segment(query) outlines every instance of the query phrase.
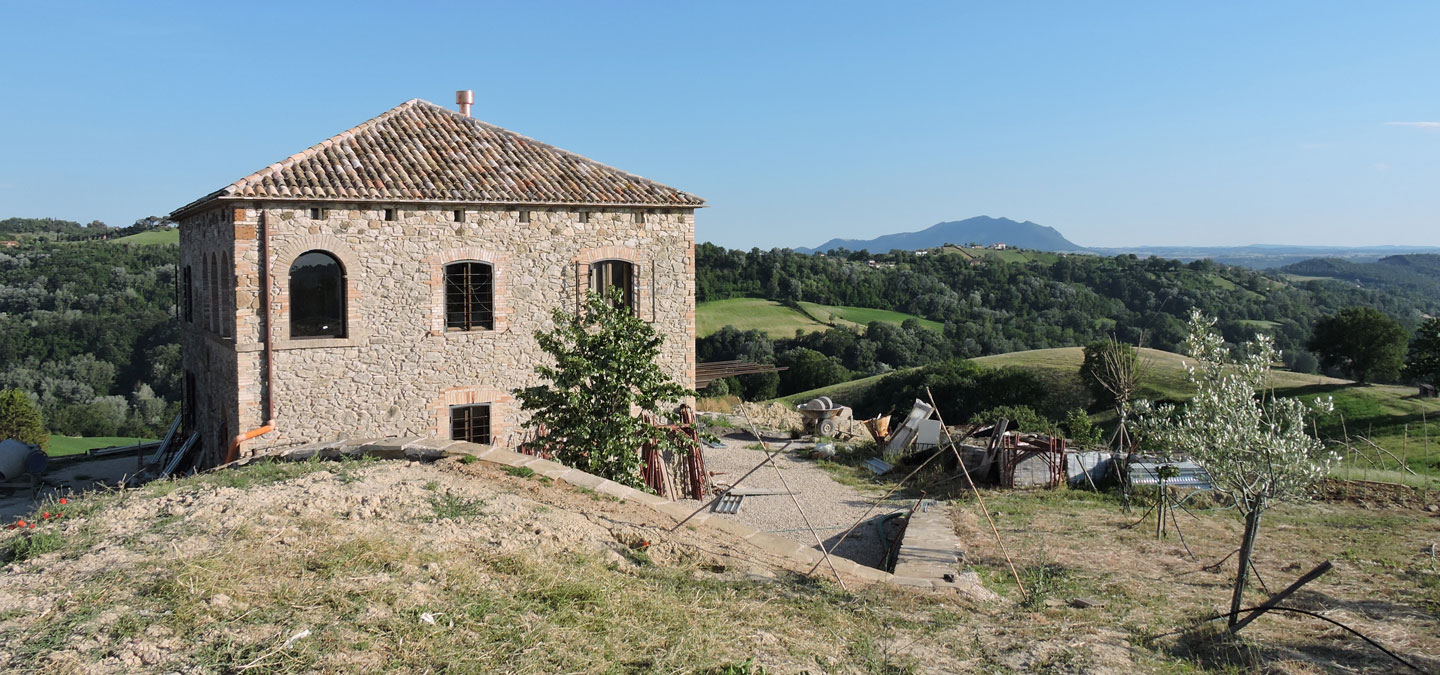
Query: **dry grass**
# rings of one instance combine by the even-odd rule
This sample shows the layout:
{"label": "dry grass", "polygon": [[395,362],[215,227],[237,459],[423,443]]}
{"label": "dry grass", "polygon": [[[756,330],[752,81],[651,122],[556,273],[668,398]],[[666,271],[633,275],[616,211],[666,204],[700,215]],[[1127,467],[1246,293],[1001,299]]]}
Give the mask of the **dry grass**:
{"label": "dry grass", "polygon": [[[989,502],[1035,601],[976,606],[952,596],[853,583],[848,593],[827,580],[802,577],[803,566],[763,556],[731,536],[704,528],[668,530],[670,520],[640,506],[478,464],[451,461],[429,467],[386,462],[262,465],[72,501],[57,540],[7,565],[0,580],[0,668],[39,672],[227,671],[294,672],[428,671],[442,666],[458,672],[1185,672],[1197,670],[1385,670],[1390,666],[1354,639],[1288,616],[1261,619],[1236,643],[1198,633],[1148,640],[1223,605],[1228,574],[1201,572],[1175,540],[1155,542],[1144,527],[1127,530],[1117,501],[1082,493],[991,493]],[[1437,536],[1436,519],[1414,511],[1370,511],[1338,504],[1277,510],[1261,532],[1260,569],[1273,588],[1327,557],[1342,566],[1295,599],[1301,607],[1320,608],[1410,655],[1438,652],[1440,584],[1415,554]],[[968,558],[992,589],[1015,596],[1005,565],[973,507],[962,503],[957,520]],[[1181,518],[1190,545],[1205,562],[1223,557],[1239,536],[1235,517],[1225,512]],[[1081,595],[1103,599],[1106,607],[1083,610],[1050,605]],[[22,534],[4,533],[0,549],[10,550]]]}
{"label": "dry grass", "polygon": [[[1117,498],[1075,491],[990,493],[986,498],[1001,534],[1026,579],[1045,577],[1046,594],[1035,601],[1043,608],[1046,599],[1063,602],[1082,595],[1103,600],[1104,608],[1084,610],[1051,607],[1040,614],[1055,619],[1099,621],[1128,633],[1133,642],[1207,668],[1296,672],[1337,671],[1392,672],[1399,665],[1364,643],[1319,620],[1275,613],[1254,622],[1237,641],[1206,628],[1150,639],[1183,628],[1187,622],[1227,610],[1235,559],[1210,571],[1205,569],[1237,549],[1243,523],[1232,509],[1178,514],[1185,543],[1176,535],[1156,541],[1153,517],[1133,527],[1146,507],[1125,515]],[[1440,576],[1421,550],[1440,539],[1440,519],[1421,510],[1390,509],[1370,510],[1347,504],[1318,502],[1274,508],[1264,519],[1256,555],[1258,572],[1274,592],[1324,560],[1334,560],[1338,568],[1294,595],[1287,605],[1321,612],[1356,629],[1431,669],[1440,665]],[[998,589],[1018,596],[1004,571],[1004,560],[982,516],[971,506],[957,518],[957,530],[973,545],[970,560]],[[1267,596],[1253,579],[1247,602],[1257,604]]]}

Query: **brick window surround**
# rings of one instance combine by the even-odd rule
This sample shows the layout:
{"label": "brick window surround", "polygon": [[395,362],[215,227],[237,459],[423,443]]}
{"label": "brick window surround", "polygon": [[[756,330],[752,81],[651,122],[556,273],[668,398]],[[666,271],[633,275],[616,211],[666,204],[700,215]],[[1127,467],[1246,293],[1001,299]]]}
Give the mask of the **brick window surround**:
{"label": "brick window surround", "polygon": [[[510,255],[477,247],[462,247],[449,249],[425,257],[423,262],[430,272],[430,279],[427,283],[430,287],[430,311],[428,331],[431,336],[461,336],[505,333],[509,327],[514,315],[509,291]],[[445,266],[458,262],[481,262],[491,266],[492,280],[493,329],[478,329],[467,331],[446,329]],[[494,415],[492,409],[492,429]]]}
{"label": "brick window surround", "polygon": [[583,301],[584,295],[590,288],[590,266],[594,263],[607,260],[627,261],[633,265],[632,271],[635,276],[635,290],[639,294],[637,311],[640,318],[647,322],[653,322],[655,318],[655,290],[657,286],[654,276],[654,269],[650,257],[642,249],[620,246],[606,246],[582,249],[572,261],[573,271],[573,291],[575,298],[575,309],[578,310]]}
{"label": "brick window surround", "polygon": [[[273,305],[271,309],[273,322],[272,348],[279,350],[313,348],[354,347],[368,344],[368,328],[361,322],[361,308],[367,304],[363,290],[363,268],[360,264],[360,259],[349,246],[337,237],[323,234],[298,237],[277,247],[269,265],[272,300]],[[290,334],[290,306],[289,271],[298,257],[310,251],[320,251],[335,257],[344,269],[346,281],[345,314],[347,338],[309,338],[291,339]]]}
{"label": "brick window surround", "polygon": [[481,385],[453,387],[442,391],[441,395],[432,401],[429,407],[432,412],[434,425],[431,435],[436,438],[450,438],[451,430],[451,407],[481,404],[490,404],[490,433],[492,445],[506,448],[507,436],[512,430],[510,425],[515,407],[515,398],[510,392],[490,386]]}

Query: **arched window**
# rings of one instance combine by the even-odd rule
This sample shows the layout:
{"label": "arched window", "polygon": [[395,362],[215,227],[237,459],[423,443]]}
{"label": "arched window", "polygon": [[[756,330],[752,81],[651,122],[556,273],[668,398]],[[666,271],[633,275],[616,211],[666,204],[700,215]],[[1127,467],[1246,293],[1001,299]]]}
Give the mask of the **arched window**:
{"label": "arched window", "polygon": [[346,279],[343,267],[337,258],[324,251],[315,250],[304,253],[297,258],[290,268],[289,300],[290,304],[290,338],[342,338],[346,336]]}
{"label": "arched window", "polygon": [[210,308],[209,321],[209,331],[218,335],[221,331],[220,327],[223,320],[223,308],[220,301],[220,284],[221,272],[217,258],[213,253],[209,258],[210,277],[207,281],[209,288],[209,304]]}
{"label": "arched window", "polygon": [[611,294],[611,289],[618,288],[621,292],[621,304],[633,310],[636,308],[635,295],[636,286],[635,281],[635,268],[632,262],[621,260],[603,260],[590,264],[590,290],[607,297]]}
{"label": "arched window", "polygon": [[233,337],[236,308],[234,304],[235,300],[236,282],[234,271],[233,253],[226,252],[223,259],[221,293],[221,303],[223,310],[221,325],[221,333],[223,337]]}
{"label": "arched window", "polygon": [[494,294],[493,269],[491,265],[483,262],[464,261],[447,264],[444,269],[445,285],[446,329],[463,331],[480,330],[494,330]]}
{"label": "arched window", "polygon": [[209,302],[210,282],[210,264],[208,255],[201,254],[201,273],[198,287],[200,308],[199,315],[199,322],[203,329],[208,330],[210,325],[210,314],[212,310]]}

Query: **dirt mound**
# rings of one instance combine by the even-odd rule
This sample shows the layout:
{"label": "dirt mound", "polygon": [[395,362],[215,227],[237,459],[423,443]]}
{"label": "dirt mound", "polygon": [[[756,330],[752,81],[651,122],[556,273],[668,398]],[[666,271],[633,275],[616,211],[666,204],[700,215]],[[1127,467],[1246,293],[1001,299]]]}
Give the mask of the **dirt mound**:
{"label": "dirt mound", "polygon": [[[259,623],[249,627],[184,635],[178,619],[202,614],[206,621],[226,621],[256,613],[275,613],[275,602],[340,611],[350,606],[329,607],[339,597],[377,593],[396,606],[442,605],[440,578],[467,573],[481,561],[505,574],[519,568],[509,561],[574,560],[577,570],[591,566],[625,569],[653,566],[708,570],[719,579],[776,578],[778,574],[801,572],[799,563],[763,553],[739,539],[709,529],[668,531],[672,521],[650,509],[594,492],[562,487],[536,475],[513,475],[483,463],[466,464],[456,459],[434,464],[388,461],[279,463],[215,472],[184,481],[154,483],[137,490],[71,499],[66,518],[34,533],[10,533],[44,545],[6,564],[0,577],[0,670],[50,669],[79,672],[124,672],[190,662],[196,653],[249,645],[242,652],[298,632],[296,628]],[[360,617],[391,622],[373,607]],[[8,537],[0,548],[14,551]]]}
{"label": "dirt mound", "polygon": [[786,432],[804,429],[804,420],[800,413],[783,403],[772,402],[770,403],[740,403],[734,407],[731,418],[741,425],[745,424],[747,418],[761,429],[775,430]]}

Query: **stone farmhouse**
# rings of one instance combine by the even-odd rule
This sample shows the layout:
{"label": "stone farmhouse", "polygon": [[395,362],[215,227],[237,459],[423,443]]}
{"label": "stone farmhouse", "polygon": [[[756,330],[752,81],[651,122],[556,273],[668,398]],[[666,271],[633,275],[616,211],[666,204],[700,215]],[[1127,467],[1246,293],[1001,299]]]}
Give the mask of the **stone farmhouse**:
{"label": "stone farmhouse", "polygon": [[198,464],[208,465],[298,443],[351,438],[422,436],[490,443],[514,442],[521,415],[511,390],[536,383],[533,367],[543,356],[532,334],[551,327],[552,309],[577,309],[586,291],[620,287],[625,303],[666,337],[661,365],[684,386],[693,386],[695,369],[694,212],[705,204],[700,198],[469,117],[471,92],[457,92],[459,112],[414,99],[173,211],[180,230],[182,347],[185,372],[184,435],[197,434]]}

